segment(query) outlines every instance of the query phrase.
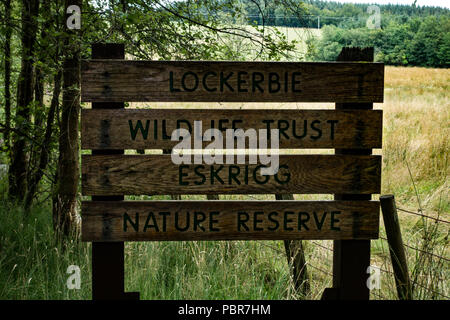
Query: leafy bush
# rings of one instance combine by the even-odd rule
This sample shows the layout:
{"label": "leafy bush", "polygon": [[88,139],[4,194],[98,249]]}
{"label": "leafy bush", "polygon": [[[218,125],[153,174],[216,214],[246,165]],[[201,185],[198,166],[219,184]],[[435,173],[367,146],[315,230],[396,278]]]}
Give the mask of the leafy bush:
{"label": "leafy bush", "polygon": [[330,25],[322,28],[322,36],[308,41],[308,50],[307,59],[315,61],[334,61],[343,47],[348,46],[353,46],[366,47],[371,46],[375,47],[375,60],[391,65],[407,65],[445,68],[450,66],[450,16],[443,16],[439,17],[429,16],[423,20],[413,19],[406,23],[402,24],[392,21],[384,29],[370,29],[366,28],[344,29]]}

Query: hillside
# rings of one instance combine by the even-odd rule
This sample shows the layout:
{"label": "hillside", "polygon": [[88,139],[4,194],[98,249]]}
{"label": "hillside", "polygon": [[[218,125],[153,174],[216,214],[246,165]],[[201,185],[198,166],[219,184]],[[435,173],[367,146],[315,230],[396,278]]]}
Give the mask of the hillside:
{"label": "hillside", "polygon": [[[295,59],[303,58],[310,61],[333,61],[344,46],[375,47],[375,60],[389,65],[408,66],[417,66],[446,68],[450,67],[450,9],[435,7],[417,7],[409,5],[379,5],[380,13],[379,20],[369,18],[377,12],[368,11],[369,4],[345,4],[313,0],[303,2],[289,8],[272,2],[265,7],[257,6],[253,1],[243,0],[244,7],[240,23],[244,19],[249,24],[269,29],[276,28],[286,35],[289,41],[298,40],[294,52],[289,55]],[[312,32],[304,33],[305,27]],[[293,28],[301,28],[300,32]]]}

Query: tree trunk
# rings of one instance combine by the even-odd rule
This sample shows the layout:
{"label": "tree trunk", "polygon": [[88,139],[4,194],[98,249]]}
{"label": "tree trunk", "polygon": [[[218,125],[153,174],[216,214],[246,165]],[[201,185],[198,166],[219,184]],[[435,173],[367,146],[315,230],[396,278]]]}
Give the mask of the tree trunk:
{"label": "tree trunk", "polygon": [[41,128],[44,119],[43,115],[44,103],[44,79],[42,69],[41,67],[37,67],[35,70],[35,74],[34,97],[35,102],[34,121],[34,126],[36,130],[40,130],[38,129]]}
{"label": "tree trunk", "polygon": [[[79,128],[80,98],[80,75],[81,69],[80,50],[80,37],[77,30],[66,30],[67,35],[64,48],[63,79],[63,96],[59,143],[58,178],[56,195],[53,199],[53,216],[54,228],[58,234],[67,236],[78,231],[77,195],[79,179],[79,140],[78,142]],[[81,8],[81,0],[74,1],[65,0],[65,8],[71,5],[77,5]]]}
{"label": "tree trunk", "polygon": [[[50,107],[48,111],[44,135],[41,146],[33,145],[32,156],[32,164],[33,171],[30,171],[28,182],[28,189],[26,194],[24,207],[28,212],[39,185],[49,161],[50,148],[53,131],[53,125],[56,111],[59,104],[59,98],[61,90],[61,84],[62,72],[59,68],[57,72],[54,76],[54,88]],[[34,115],[34,126],[36,131],[40,130],[44,121],[43,115],[45,106],[44,103],[44,69],[40,66],[35,69],[36,77],[34,90],[35,94],[36,107]],[[50,2],[46,1],[41,8],[41,12],[45,13],[48,15],[42,27],[40,39],[45,43],[49,42],[48,33],[55,16],[49,15],[51,11]],[[51,63],[48,52],[41,52],[37,55],[41,65]],[[55,51],[53,58],[58,61],[60,53],[60,36],[55,37]],[[59,24],[63,21],[57,17]]]}
{"label": "tree trunk", "polygon": [[47,118],[45,135],[43,140],[42,147],[40,154],[39,162],[37,168],[31,177],[29,186],[27,194],[25,200],[25,207],[28,211],[31,205],[38,186],[42,178],[49,161],[50,147],[53,130],[53,124],[55,116],[56,111],[59,104],[59,98],[61,90],[61,84],[62,72],[59,70],[54,79],[54,89],[52,97],[51,104],[49,109]]}
{"label": "tree trunk", "polygon": [[[44,119],[44,115],[43,117],[45,107],[44,102],[44,78],[43,73],[42,66],[38,64],[35,68],[34,73],[34,106],[33,115],[34,119],[33,128],[34,136],[38,141],[42,141],[42,127]],[[28,189],[31,187],[30,184],[34,176],[33,171],[36,172],[41,152],[43,152],[39,146],[33,143],[30,147],[28,169],[27,181]],[[45,63],[41,57],[37,57],[39,63],[40,62]],[[41,32],[41,40],[42,38],[42,34],[45,32]],[[46,28],[43,26],[43,30]],[[30,192],[27,190],[27,194]],[[39,56],[42,54],[38,54]]]}
{"label": "tree trunk", "polygon": [[7,152],[9,153],[10,149],[10,137],[11,117],[11,95],[10,91],[11,73],[11,39],[12,35],[11,20],[11,0],[5,0],[5,7],[5,46],[4,50],[5,58],[4,65],[5,71],[4,86],[5,108],[5,126],[6,126],[3,137]]}
{"label": "tree trunk", "polygon": [[[37,20],[39,4],[39,0],[22,0],[22,56],[21,69],[18,81],[17,102],[16,118],[15,119],[17,132],[28,132],[29,123],[31,114],[30,106],[33,96],[33,65],[34,47],[37,29]],[[12,156],[9,172],[9,197],[15,200],[20,200],[24,198],[27,188],[27,144],[25,138],[15,133],[13,139]]]}
{"label": "tree trunk", "polygon": [[[33,131],[33,136],[37,141],[42,141],[42,127],[44,119],[43,115],[45,106],[44,105],[44,79],[42,69],[41,67],[35,67],[34,74],[34,104],[33,117],[34,119],[32,133]],[[38,165],[40,151],[40,146],[35,144],[31,144],[29,150],[28,172],[27,177],[28,178],[27,182],[28,190],[30,187],[30,181],[32,178],[32,172],[35,171]]]}
{"label": "tree trunk", "polygon": [[[35,69],[35,77],[34,94],[35,98],[34,125],[37,131],[41,128],[44,122],[44,78],[44,74],[49,71],[44,70],[43,65],[48,66],[50,62],[50,58],[47,50],[38,50],[37,57],[38,65]],[[40,10],[42,14],[40,14],[46,18],[42,26],[40,34],[40,41],[43,43],[47,43],[50,45],[51,41],[49,41],[48,33],[50,29],[53,22],[54,17],[51,11],[50,1],[43,1]]]}

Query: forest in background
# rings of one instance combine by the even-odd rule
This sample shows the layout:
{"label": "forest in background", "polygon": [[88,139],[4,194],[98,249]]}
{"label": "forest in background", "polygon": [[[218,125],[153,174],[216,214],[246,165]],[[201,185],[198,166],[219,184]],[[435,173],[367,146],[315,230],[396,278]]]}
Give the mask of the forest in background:
{"label": "forest in background", "polygon": [[450,10],[445,8],[407,5],[377,5],[380,10],[380,29],[371,29],[366,26],[368,18],[375,13],[368,10],[370,4],[345,4],[334,2],[315,0],[303,1],[295,10],[291,10],[294,6],[285,7],[281,1],[269,1],[264,9],[257,2],[250,0],[243,0],[243,10],[247,23],[262,26],[267,26],[301,28],[316,28],[321,30],[321,37],[311,37],[306,39],[308,50],[304,58],[311,61],[333,61],[343,47],[348,46],[366,47],[371,46],[375,47],[375,60],[389,65],[446,68],[450,66]]}

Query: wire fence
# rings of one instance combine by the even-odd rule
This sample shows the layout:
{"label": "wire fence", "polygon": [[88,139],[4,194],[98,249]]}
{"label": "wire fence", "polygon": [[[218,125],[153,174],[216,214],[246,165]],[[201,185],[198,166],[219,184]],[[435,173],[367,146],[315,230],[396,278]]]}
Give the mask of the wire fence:
{"label": "wire fence", "polygon": [[440,222],[448,224],[450,224],[450,221],[440,219],[436,218],[426,215],[422,214],[419,212],[415,212],[407,210],[401,208],[397,208],[397,210],[407,213],[423,217],[429,219],[434,220],[436,222]]}
{"label": "wire fence", "polygon": [[[445,225],[450,224],[450,221],[440,218],[436,218],[422,213],[422,211],[414,212],[410,210],[399,208],[397,206],[397,210],[407,214],[418,216],[422,218],[432,220],[436,223],[441,223]],[[431,251],[424,250],[404,243],[404,247],[412,251],[418,252],[429,256],[433,258],[441,260],[446,262],[446,263],[450,262],[450,258],[442,255],[437,254]],[[437,291],[434,289],[421,283],[416,280],[411,279],[412,286],[418,287],[428,292],[446,299],[450,300],[449,296],[442,292]],[[322,273],[327,276],[333,276],[332,273],[312,263],[307,261],[307,266]],[[320,243],[316,241],[310,241],[310,243],[317,247],[325,250],[329,252],[333,252],[333,248]],[[395,276],[394,272],[383,268],[379,268],[381,272],[385,273],[390,277],[394,278]],[[265,246],[270,248],[274,250],[280,254],[285,254],[285,252],[274,246],[266,244],[262,244]],[[371,294],[380,299],[390,299],[385,296],[372,290]],[[443,282],[443,283],[448,282],[448,279],[444,279],[440,277],[435,278]],[[389,240],[386,237],[380,236],[379,239],[386,242]]]}
{"label": "wire fence", "polygon": [[[402,244],[409,249],[420,252],[424,254],[426,254],[434,257],[437,258],[441,259],[448,262],[450,261],[450,259],[433,253],[431,252],[426,251],[406,244]],[[388,239],[384,237],[380,236],[380,239],[387,241],[388,241]]]}

